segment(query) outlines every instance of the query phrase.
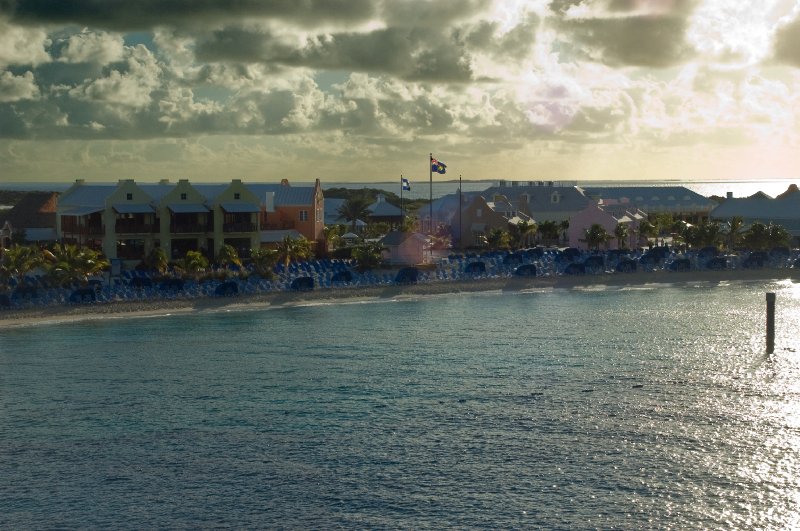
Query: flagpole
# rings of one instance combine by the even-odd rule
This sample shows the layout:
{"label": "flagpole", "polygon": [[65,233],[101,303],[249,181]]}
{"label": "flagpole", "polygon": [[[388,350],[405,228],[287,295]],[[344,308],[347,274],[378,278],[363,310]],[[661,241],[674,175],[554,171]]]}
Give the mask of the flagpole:
{"label": "flagpole", "polygon": [[429,165],[428,163],[429,171],[429,234],[433,235],[433,227],[432,204],[432,152],[429,155]]}
{"label": "flagpole", "polygon": [[404,209],[403,192],[404,188],[403,181],[403,176],[402,173],[400,177],[401,193],[401,230],[402,230],[404,223]]}
{"label": "flagpole", "polygon": [[462,224],[462,181],[461,174],[459,174],[459,249],[463,249],[462,240],[462,235],[463,231]]}

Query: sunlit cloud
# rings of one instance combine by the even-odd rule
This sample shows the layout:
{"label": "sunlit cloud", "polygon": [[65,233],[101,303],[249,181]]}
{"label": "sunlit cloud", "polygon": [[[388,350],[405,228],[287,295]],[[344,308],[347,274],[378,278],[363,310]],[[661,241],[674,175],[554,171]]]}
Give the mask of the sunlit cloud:
{"label": "sunlit cloud", "polygon": [[[202,179],[220,180],[219,174],[255,167],[274,176],[289,171],[313,178],[313,169],[324,167],[330,178],[368,180],[396,170],[421,154],[436,150],[453,167],[469,168],[472,178],[497,176],[525,178],[546,173],[551,178],[663,178],[666,172],[724,178],[748,169],[791,178],[799,140],[800,9],[790,0],[768,0],[758,3],[729,0],[462,0],[441,3],[432,0],[271,2],[178,1],[160,10],[150,1],[121,5],[89,0],[56,6],[29,0],[17,0],[0,5],[0,161],[5,169],[22,178],[102,178],[106,171],[166,176],[182,168]],[[734,160],[760,151],[764,164],[732,164],[709,158],[712,153]],[[365,174],[357,159],[369,159],[373,174]]]}

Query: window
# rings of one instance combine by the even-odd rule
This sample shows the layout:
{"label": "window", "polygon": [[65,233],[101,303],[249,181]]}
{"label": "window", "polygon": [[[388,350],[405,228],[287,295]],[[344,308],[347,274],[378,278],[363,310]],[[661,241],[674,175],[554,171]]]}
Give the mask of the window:
{"label": "window", "polygon": [[127,193],[126,195],[126,199],[129,201],[133,200],[133,194],[131,193]]}
{"label": "window", "polygon": [[299,213],[299,217],[300,221],[308,221],[308,211],[306,210],[300,210]]}
{"label": "window", "polygon": [[477,219],[482,217],[482,209],[478,208],[475,213]]}
{"label": "window", "polygon": [[551,195],[551,203],[556,204],[560,202],[560,194],[557,192],[553,192]]}
{"label": "window", "polygon": [[185,193],[181,193],[180,195],[180,199],[182,200],[186,200],[187,198],[187,194]]}
{"label": "window", "polygon": [[239,200],[240,198],[240,193],[234,193],[234,198],[235,200]]}

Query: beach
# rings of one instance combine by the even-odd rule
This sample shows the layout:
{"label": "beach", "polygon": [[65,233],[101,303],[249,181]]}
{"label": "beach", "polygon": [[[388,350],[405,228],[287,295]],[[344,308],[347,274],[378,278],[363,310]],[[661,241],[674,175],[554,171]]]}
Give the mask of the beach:
{"label": "beach", "polygon": [[537,290],[542,289],[599,289],[606,287],[677,285],[689,283],[705,283],[710,285],[728,282],[798,279],[800,275],[795,269],[738,269],[721,271],[707,271],[697,270],[680,273],[665,271],[583,275],[568,275],[529,277],[498,277],[448,281],[432,281],[408,284],[342,287],[317,289],[309,291],[277,291],[254,294],[241,294],[231,297],[204,297],[177,299],[158,299],[11,309],[0,311],[0,330],[4,328],[115,318],[153,317],[161,315],[243,311],[267,307],[283,307],[316,304],[379,300],[396,298],[476,292]]}

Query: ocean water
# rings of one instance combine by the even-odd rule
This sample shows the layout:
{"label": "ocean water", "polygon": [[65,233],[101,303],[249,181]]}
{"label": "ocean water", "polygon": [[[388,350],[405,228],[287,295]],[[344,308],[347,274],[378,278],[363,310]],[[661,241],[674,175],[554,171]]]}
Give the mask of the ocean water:
{"label": "ocean water", "polygon": [[[731,191],[735,197],[747,197],[761,191],[773,197],[785,191],[792,184],[800,184],[800,179],[763,179],[728,181],[678,180],[668,182],[639,180],[603,181],[578,181],[578,185],[584,187],[627,186],[683,186],[706,197],[713,195],[724,197]],[[428,199],[431,195],[436,198],[449,194],[457,193],[459,185],[458,180],[435,178],[432,184],[427,179],[411,180],[411,190],[402,193],[406,199]],[[351,189],[370,188],[385,190],[400,195],[400,185],[398,181],[366,182],[322,182],[323,189],[342,187]],[[0,183],[0,189],[12,190],[51,191],[64,192],[71,184],[63,182],[53,183],[42,182],[20,183]],[[499,182],[490,180],[478,181],[463,180],[461,185],[464,192],[482,191]],[[292,182],[296,186],[313,185],[313,182]]]}
{"label": "ocean water", "polygon": [[[718,284],[713,283],[562,290],[504,291],[141,318],[108,319],[0,330],[0,528],[147,528],[590,529],[791,529],[800,527],[800,286],[789,281]],[[777,292],[776,351],[764,354],[765,292]]]}

